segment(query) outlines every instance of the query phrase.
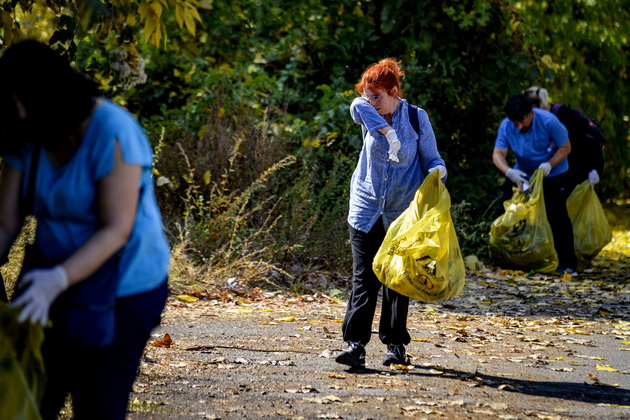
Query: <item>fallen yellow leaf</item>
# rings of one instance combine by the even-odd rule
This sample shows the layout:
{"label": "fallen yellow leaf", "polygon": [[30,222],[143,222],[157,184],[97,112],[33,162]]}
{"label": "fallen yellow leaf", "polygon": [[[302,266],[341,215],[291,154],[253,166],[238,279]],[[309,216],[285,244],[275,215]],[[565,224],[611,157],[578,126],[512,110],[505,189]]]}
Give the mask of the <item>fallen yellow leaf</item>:
{"label": "fallen yellow leaf", "polygon": [[605,365],[597,364],[596,367],[597,370],[599,370],[611,372],[617,372],[620,370],[613,367],[609,365]]}
{"label": "fallen yellow leaf", "polygon": [[236,309],[231,309],[227,310],[227,312],[234,313],[252,313],[252,309],[246,308],[234,308]]}
{"label": "fallen yellow leaf", "polygon": [[413,370],[414,367],[411,365],[396,364],[392,364],[391,367],[391,369],[403,371],[409,371]]}
{"label": "fallen yellow leaf", "polygon": [[558,280],[561,281],[570,281],[574,278],[567,272],[565,272],[565,274]]}
{"label": "fallen yellow leaf", "polygon": [[591,333],[583,331],[580,331],[573,328],[569,328],[565,329],[565,332],[573,334],[584,335],[591,335]]}
{"label": "fallen yellow leaf", "polygon": [[277,321],[290,322],[294,322],[296,321],[295,317],[289,316],[291,317],[288,317],[277,319]]}
{"label": "fallen yellow leaf", "polygon": [[177,298],[182,301],[189,303],[193,303],[199,300],[197,297],[188,295],[176,295],[176,299]]}

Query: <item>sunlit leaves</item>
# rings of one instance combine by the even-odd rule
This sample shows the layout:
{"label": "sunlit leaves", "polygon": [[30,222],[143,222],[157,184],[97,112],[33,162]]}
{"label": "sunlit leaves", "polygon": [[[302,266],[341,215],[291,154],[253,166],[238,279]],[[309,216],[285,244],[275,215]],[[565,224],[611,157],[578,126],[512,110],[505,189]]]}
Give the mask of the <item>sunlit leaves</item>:
{"label": "sunlit leaves", "polygon": [[177,1],[175,6],[176,8],[176,18],[180,28],[185,25],[187,30],[194,36],[195,36],[196,25],[195,21],[201,22],[201,18],[195,6],[197,2],[193,0],[194,1]]}
{"label": "sunlit leaves", "polygon": [[[71,15],[81,29],[83,33],[75,33],[72,29],[64,38],[70,38],[77,37],[77,41],[81,41],[83,36],[90,33],[97,33],[103,40],[113,33],[123,38],[130,28],[136,28],[137,22],[141,23],[145,42],[150,42],[157,47],[162,47],[166,45],[168,39],[166,22],[173,8],[175,17],[180,28],[185,28],[194,37],[198,26],[202,21],[198,8],[212,8],[212,1],[184,0],[112,0],[100,2],[79,1],[75,7],[68,7],[66,1],[22,0],[14,2],[4,2],[2,14],[2,26],[4,30],[3,43],[7,46],[14,41],[20,29],[18,11],[24,15],[23,19],[36,22],[40,29],[56,20],[49,17],[38,23],[38,17],[52,12],[53,16],[65,13]],[[56,31],[65,29],[59,26]],[[62,37],[60,33],[56,37]]]}
{"label": "sunlit leaves", "polygon": [[139,6],[138,11],[141,21],[144,21],[144,38],[148,43],[149,39],[156,47],[166,45],[167,39],[167,31],[163,16],[167,10],[174,5],[176,20],[180,28],[185,27],[190,34],[194,36],[196,35],[197,22],[201,23],[201,17],[197,9],[200,3],[196,0],[143,0]]}
{"label": "sunlit leaves", "polygon": [[1,15],[4,32],[3,45],[11,45],[13,40],[13,33],[14,29],[13,24],[13,19],[9,11],[4,10]]}
{"label": "sunlit leaves", "polygon": [[164,8],[169,6],[165,0],[154,0],[152,1],[143,1],[139,7],[138,12],[142,21],[144,21],[144,38],[147,43],[150,39],[156,47],[160,47],[163,39],[165,45],[167,41],[166,27],[161,18]]}

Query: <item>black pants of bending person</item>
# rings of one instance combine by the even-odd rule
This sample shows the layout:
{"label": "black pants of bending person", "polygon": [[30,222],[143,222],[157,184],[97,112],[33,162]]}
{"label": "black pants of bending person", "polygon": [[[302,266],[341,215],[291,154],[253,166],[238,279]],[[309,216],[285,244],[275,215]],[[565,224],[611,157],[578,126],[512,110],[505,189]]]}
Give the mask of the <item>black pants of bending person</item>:
{"label": "black pants of bending person", "polygon": [[[567,200],[571,192],[570,181],[569,175],[566,171],[565,173],[552,177],[543,178],[543,191],[547,218],[553,234],[554,245],[559,261],[558,268],[563,269],[569,268],[573,270],[577,270],[577,260],[574,249],[574,240],[573,229],[566,205]],[[512,198],[512,187],[515,185],[507,178],[504,186],[503,195],[504,201]]]}
{"label": "black pants of bending person", "polygon": [[73,349],[53,335],[47,336],[42,349],[48,378],[41,407],[41,415],[44,420],[55,420],[64,403],[67,393],[71,393],[75,420],[125,420],[129,396],[138,371],[144,349],[153,328],[157,326],[168,295],[168,287],[165,281],[155,289],[142,293],[117,299],[115,340],[111,347],[100,349]]}
{"label": "black pants of bending person", "polygon": [[380,322],[379,327],[379,338],[383,344],[409,344],[411,339],[406,327],[410,299],[382,285],[374,273],[372,267],[373,260],[386,234],[382,221],[380,218],[372,229],[367,234],[349,226],[353,260],[353,286],[342,328],[344,341],[361,342],[364,346],[370,341],[373,321],[380,289],[383,286],[383,296]]}

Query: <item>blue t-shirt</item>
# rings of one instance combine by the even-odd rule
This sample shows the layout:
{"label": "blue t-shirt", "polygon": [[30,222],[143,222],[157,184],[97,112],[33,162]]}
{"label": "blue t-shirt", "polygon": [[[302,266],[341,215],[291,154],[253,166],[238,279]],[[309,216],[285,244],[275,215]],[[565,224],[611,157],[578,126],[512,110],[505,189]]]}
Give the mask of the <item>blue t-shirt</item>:
{"label": "blue t-shirt", "polygon": [[354,122],[361,125],[363,136],[363,145],[357,166],[352,177],[350,189],[350,204],[348,222],[352,228],[368,233],[381,216],[386,229],[410,204],[429,170],[438,164],[445,165],[437,150],[436,139],[426,111],[418,109],[420,136],[414,130],[409,120],[410,109],[406,100],[401,99],[398,107],[393,114],[391,127],[396,131],[401,147],[398,153],[399,163],[389,160],[388,153],[389,145],[386,138],[377,131],[388,125],[384,117],[377,112],[364,97],[357,97],[351,104],[350,111]]}
{"label": "blue t-shirt", "polygon": [[[555,153],[557,149],[568,141],[568,132],[562,123],[550,112],[535,107],[531,126],[525,133],[521,133],[515,125],[507,118],[503,120],[499,128],[494,148],[503,149],[511,149],[517,158],[515,168],[522,171],[531,176],[541,164],[549,161]],[[566,158],[552,169],[548,177],[552,177],[568,171],[568,160]]]}
{"label": "blue t-shirt", "polygon": [[[37,171],[33,212],[37,219],[36,246],[45,257],[57,261],[65,260],[87,241],[98,230],[97,197],[97,182],[112,171],[114,160],[114,144],[118,141],[124,162],[143,167],[139,187],[140,193],[136,219],[130,236],[121,253],[120,267],[122,275],[118,291],[119,298],[151,290],[161,284],[167,277],[169,260],[169,246],[163,231],[161,217],[153,189],[152,166],[152,151],[145,134],[133,116],[121,107],[109,101],[104,101],[94,111],[82,141],[72,158],[62,166],[54,167],[44,150],[41,151]],[[18,154],[5,157],[6,163],[28,179],[33,148],[30,143]],[[28,182],[23,182],[23,197]]]}

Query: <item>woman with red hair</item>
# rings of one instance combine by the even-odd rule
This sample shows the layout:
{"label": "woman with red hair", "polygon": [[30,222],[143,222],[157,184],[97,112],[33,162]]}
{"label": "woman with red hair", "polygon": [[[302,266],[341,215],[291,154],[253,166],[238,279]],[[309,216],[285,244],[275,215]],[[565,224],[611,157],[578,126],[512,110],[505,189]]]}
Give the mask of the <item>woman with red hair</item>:
{"label": "woman with red hair", "polygon": [[[336,357],[336,362],[355,368],[363,368],[365,364],[365,347],[370,340],[373,320],[381,284],[372,269],[372,263],[390,225],[409,205],[419,187],[428,173],[438,170],[444,182],[447,175],[445,164],[438,152],[434,133],[426,111],[410,104],[404,99],[401,84],[404,73],[396,59],[386,58],[365,69],[355,88],[360,97],[355,98],[350,109],[354,122],[360,125],[363,133],[363,144],[358,163],[351,180],[349,213],[348,220],[353,259],[353,287],[342,329],[344,339],[349,346]],[[408,363],[405,347],[411,339],[406,326],[409,299],[385,287],[383,297],[379,334],[380,341],[388,347],[382,362],[385,366]]]}

